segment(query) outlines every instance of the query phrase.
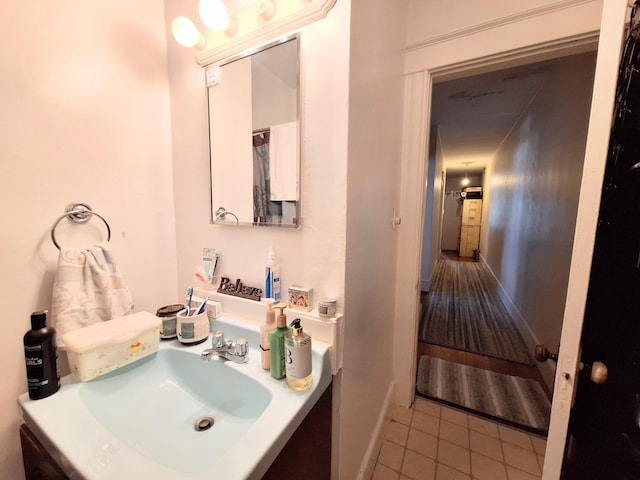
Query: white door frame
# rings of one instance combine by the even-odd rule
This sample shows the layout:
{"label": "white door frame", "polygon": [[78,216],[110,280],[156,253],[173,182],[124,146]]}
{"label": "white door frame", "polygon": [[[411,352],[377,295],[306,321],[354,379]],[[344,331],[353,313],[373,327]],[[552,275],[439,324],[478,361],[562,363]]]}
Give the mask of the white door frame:
{"label": "white door frame", "polygon": [[[413,403],[415,395],[416,356],[418,335],[421,253],[424,222],[430,116],[432,83],[434,78],[449,78],[483,70],[489,70],[551,58],[587,48],[598,39],[598,31],[593,31],[531,46],[525,46],[509,51],[463,61],[442,62],[422,70],[412,67],[415,59],[408,58],[405,85],[400,211],[403,217],[402,227],[399,231],[397,263],[396,314],[394,361],[396,368],[396,403],[407,407]],[[618,66],[627,10],[627,0],[604,0],[602,7],[598,54],[576,226],[551,416],[543,479],[550,480],[559,478],[579,356],[580,341],[604,170],[607,154]],[[562,374],[566,372],[570,375],[568,381]]]}

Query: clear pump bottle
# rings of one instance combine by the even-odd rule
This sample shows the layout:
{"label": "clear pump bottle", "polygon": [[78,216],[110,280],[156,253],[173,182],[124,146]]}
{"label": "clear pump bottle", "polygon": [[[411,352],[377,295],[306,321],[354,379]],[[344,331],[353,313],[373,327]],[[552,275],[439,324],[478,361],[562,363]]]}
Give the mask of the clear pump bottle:
{"label": "clear pump bottle", "polygon": [[299,319],[296,319],[291,323],[292,331],[285,336],[285,352],[286,380],[288,385],[295,390],[304,390],[310,387],[312,383],[312,362],[311,337],[304,332]]}

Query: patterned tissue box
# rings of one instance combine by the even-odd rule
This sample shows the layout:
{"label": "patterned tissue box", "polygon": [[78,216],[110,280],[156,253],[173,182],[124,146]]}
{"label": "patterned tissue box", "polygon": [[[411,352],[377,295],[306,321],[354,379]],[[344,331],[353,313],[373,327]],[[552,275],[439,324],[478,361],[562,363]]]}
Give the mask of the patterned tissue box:
{"label": "patterned tissue box", "polygon": [[311,288],[303,287],[294,285],[288,288],[288,292],[289,300],[288,305],[290,309],[306,311],[311,311],[313,307],[313,303],[312,295],[313,289]]}

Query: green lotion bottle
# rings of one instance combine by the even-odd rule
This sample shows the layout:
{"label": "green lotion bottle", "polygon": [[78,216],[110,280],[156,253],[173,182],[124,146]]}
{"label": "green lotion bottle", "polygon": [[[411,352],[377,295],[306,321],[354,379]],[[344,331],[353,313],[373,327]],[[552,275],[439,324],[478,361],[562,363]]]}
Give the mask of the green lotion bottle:
{"label": "green lotion bottle", "polygon": [[287,325],[286,315],[283,313],[286,306],[285,304],[279,304],[274,306],[275,309],[279,311],[276,320],[276,328],[269,334],[270,356],[270,372],[272,377],[278,379],[284,378],[286,374],[285,359],[285,337],[291,330]]}

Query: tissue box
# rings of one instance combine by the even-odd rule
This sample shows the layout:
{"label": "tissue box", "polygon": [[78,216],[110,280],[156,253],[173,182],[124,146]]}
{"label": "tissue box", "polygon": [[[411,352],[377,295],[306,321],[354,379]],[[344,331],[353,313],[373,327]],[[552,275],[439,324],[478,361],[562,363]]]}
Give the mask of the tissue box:
{"label": "tissue box", "polygon": [[288,290],[289,300],[288,305],[290,310],[291,309],[306,311],[311,311],[313,307],[313,300],[312,295],[314,289],[295,285],[292,285]]}
{"label": "tissue box", "polygon": [[161,319],[148,312],[139,312],[122,317],[90,325],[81,329],[70,332],[64,335],[63,340],[67,348],[67,355],[71,371],[80,381],[87,381],[131,363],[157,352],[159,344]]}

